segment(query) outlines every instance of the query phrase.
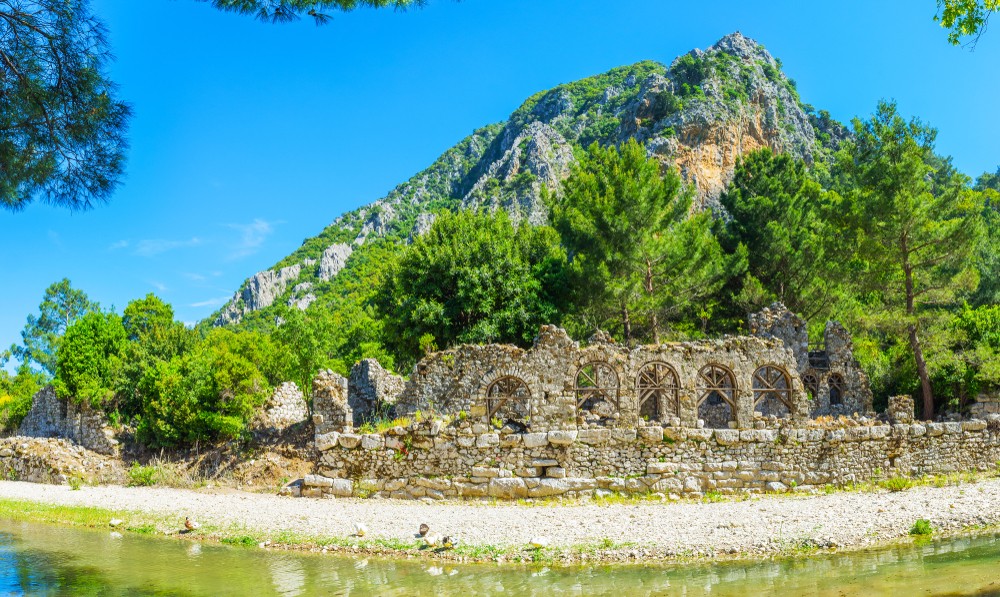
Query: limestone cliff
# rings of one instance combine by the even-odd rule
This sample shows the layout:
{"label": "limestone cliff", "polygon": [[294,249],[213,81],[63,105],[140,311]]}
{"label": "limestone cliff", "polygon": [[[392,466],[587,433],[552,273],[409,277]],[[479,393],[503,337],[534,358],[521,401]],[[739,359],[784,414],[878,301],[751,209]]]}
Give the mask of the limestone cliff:
{"label": "limestone cliff", "polygon": [[504,122],[481,128],[436,159],[435,163],[372,204],[338,217],[323,231],[272,268],[252,276],[221,311],[211,318],[216,326],[237,323],[247,315],[276,304],[306,309],[323,294],[325,286],[351,263],[352,253],[375,237],[406,243],[430,228],[434,212],[443,209],[481,208],[506,210],[514,220],[540,224],[547,220],[547,210],[541,199],[543,186],[556,191],[576,160],[576,153],[592,143],[618,144],[632,137],[664,164],[678,169],[685,181],[697,191],[697,208],[721,209],[716,200],[731,179],[736,161],[745,153],[764,146],[809,162],[826,157],[846,136],[845,128],[823,112],[816,114],[801,103],[793,81],[782,74],[781,65],[763,46],[737,32],[725,37],[705,51],[695,50],[674,60],[669,66],[648,60],[534,94]]}

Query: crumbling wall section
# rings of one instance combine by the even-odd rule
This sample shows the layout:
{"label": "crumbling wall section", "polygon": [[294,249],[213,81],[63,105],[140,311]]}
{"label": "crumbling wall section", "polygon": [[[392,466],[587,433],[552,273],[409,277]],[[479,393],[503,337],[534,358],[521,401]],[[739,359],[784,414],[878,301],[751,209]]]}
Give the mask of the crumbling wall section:
{"label": "crumbling wall section", "polygon": [[101,412],[93,409],[87,404],[77,404],[72,401],[60,399],[52,387],[48,386],[38,392],[33,398],[32,407],[20,425],[17,434],[20,436],[42,438],[62,438],[70,440],[85,448],[101,454],[109,455],[117,453],[118,442],[106,416]]}

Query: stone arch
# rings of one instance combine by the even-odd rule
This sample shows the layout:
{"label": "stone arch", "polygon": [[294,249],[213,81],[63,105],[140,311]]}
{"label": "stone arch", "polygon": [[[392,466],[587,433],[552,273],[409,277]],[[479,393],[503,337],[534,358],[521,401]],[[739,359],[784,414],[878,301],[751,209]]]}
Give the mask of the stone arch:
{"label": "stone arch", "polygon": [[698,402],[698,417],[704,421],[706,427],[717,428],[726,428],[734,420],[737,409],[737,388],[735,374],[728,368],[718,363],[709,363],[699,371]]}
{"label": "stone arch", "polygon": [[636,382],[638,413],[640,420],[657,421],[664,421],[667,417],[679,417],[679,391],[680,387],[679,378],[674,367],[663,361],[650,361],[643,365],[637,373]]}
{"label": "stone arch", "polygon": [[609,362],[600,360],[594,360],[586,363],[579,367],[575,380],[574,390],[578,417],[586,422],[597,422],[604,423],[618,417],[620,408],[620,383],[618,374]]}
{"label": "stone arch", "polygon": [[805,373],[802,377],[803,386],[809,396],[814,400],[818,399],[820,388],[820,380],[816,373],[811,370]]}
{"label": "stone arch", "polygon": [[501,375],[488,384],[484,394],[487,420],[496,427],[510,426],[525,428],[530,424],[531,410],[531,391],[527,383],[519,377],[512,375]]}
{"label": "stone arch", "polygon": [[830,406],[838,406],[843,404],[846,390],[846,385],[843,376],[838,373],[831,373],[828,378],[828,384],[829,400]]}
{"label": "stone arch", "polygon": [[784,368],[773,364],[769,364],[760,367],[754,372],[752,386],[754,402],[754,411],[766,416],[771,415],[784,418],[794,413],[794,404],[792,398],[792,390],[791,377]]}

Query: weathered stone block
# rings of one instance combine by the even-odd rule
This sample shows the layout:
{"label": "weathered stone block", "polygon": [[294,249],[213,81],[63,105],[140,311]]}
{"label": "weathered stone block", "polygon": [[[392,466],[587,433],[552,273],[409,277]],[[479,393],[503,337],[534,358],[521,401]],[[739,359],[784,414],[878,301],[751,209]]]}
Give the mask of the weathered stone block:
{"label": "weathered stone block", "polygon": [[378,449],[384,447],[384,440],[382,435],[376,434],[367,434],[362,437],[361,446],[363,449],[370,450]]}
{"label": "weathered stone block", "polygon": [[333,479],[330,487],[328,493],[337,497],[349,497],[353,495],[353,482],[348,479]]}
{"label": "weathered stone block", "polygon": [[571,445],[576,441],[577,431],[552,430],[548,432],[547,437],[548,443],[559,446],[566,446]]}
{"label": "weathered stone block", "polygon": [[638,428],[638,437],[649,442],[661,442],[663,438],[663,426],[646,426]]}
{"label": "weathered stone block", "polygon": [[306,475],[303,481],[303,485],[306,487],[312,487],[327,488],[332,487],[334,480],[323,476],[310,474],[312,475]]}
{"label": "weathered stone block", "polygon": [[515,477],[511,478],[498,478],[489,480],[488,493],[490,496],[504,499],[518,499],[527,497],[527,489],[524,479]]}
{"label": "weathered stone block", "polygon": [[315,446],[318,451],[325,451],[338,446],[339,432],[329,432],[329,433],[318,435],[315,439]]}
{"label": "weathered stone block", "polygon": [[536,448],[548,445],[547,433],[528,433],[522,435],[522,439],[523,443],[526,448]]}
{"label": "weathered stone block", "polygon": [[609,442],[611,439],[611,430],[607,429],[587,429],[583,430],[579,430],[577,436],[577,441],[590,445],[600,445]]}
{"label": "weathered stone block", "polygon": [[673,463],[663,462],[651,462],[647,464],[646,469],[647,474],[665,474],[672,473],[677,469],[677,465]]}
{"label": "weathered stone block", "polygon": [[485,448],[498,446],[500,442],[499,434],[494,433],[488,433],[477,436],[476,440],[476,448]]}
{"label": "weathered stone block", "polygon": [[550,467],[546,469],[546,477],[550,478],[559,479],[565,478],[567,476],[567,472],[565,468],[559,467]]}
{"label": "weathered stone block", "polygon": [[732,429],[717,429],[714,434],[715,441],[721,445],[733,445],[740,442],[740,431]]}
{"label": "weathered stone block", "polygon": [[500,477],[500,469],[496,468],[480,467],[472,467],[472,476],[482,478],[496,478]]}
{"label": "weathered stone block", "polygon": [[356,448],[360,445],[361,441],[361,436],[356,434],[344,433],[339,435],[339,442],[342,447],[348,449],[352,449]]}

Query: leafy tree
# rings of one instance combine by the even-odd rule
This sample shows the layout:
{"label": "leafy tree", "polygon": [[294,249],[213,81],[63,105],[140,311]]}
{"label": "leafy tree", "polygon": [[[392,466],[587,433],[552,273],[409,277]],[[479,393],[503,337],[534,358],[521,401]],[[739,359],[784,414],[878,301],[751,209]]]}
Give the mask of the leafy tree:
{"label": "leafy tree", "polygon": [[127,144],[125,137],[131,109],[115,97],[117,89],[104,72],[110,56],[103,26],[90,12],[88,0],[0,0],[0,96],[3,100],[0,104],[0,205],[11,210],[19,209],[36,199],[73,209],[89,208],[96,202],[107,201],[123,174]]}
{"label": "leafy tree", "polygon": [[400,360],[411,364],[421,353],[421,337],[430,335],[441,348],[463,342],[508,342],[523,345],[529,344],[541,324],[559,321],[560,310],[553,287],[565,258],[554,230],[546,227],[533,227],[523,222],[515,228],[504,211],[493,214],[464,212],[440,214],[428,232],[418,238],[401,257],[384,285],[378,307],[385,323],[385,339]]}
{"label": "leafy tree", "polygon": [[34,396],[47,382],[46,376],[39,372],[32,370],[28,364],[22,362],[14,375],[2,367],[9,357],[9,352],[0,358],[0,431],[12,431],[16,429],[30,410]]}
{"label": "leafy tree", "polygon": [[571,261],[572,289],[583,316],[598,325],[616,318],[626,344],[635,338],[635,325],[645,324],[657,343],[664,323],[709,301],[726,281],[745,267],[745,251],[726,257],[711,230],[708,212],[690,216],[691,194],[682,191],[679,175],[671,169],[662,176],[660,164],[647,156],[644,148],[633,139],[619,148],[591,145],[564,183],[561,198],[548,198],[553,205],[553,225],[559,231]]}
{"label": "leafy tree", "polygon": [[96,409],[113,402],[122,374],[123,358],[127,342],[126,331],[119,316],[113,313],[93,311],[82,316],[69,327],[59,347],[54,386],[57,394],[61,398],[89,404]]}
{"label": "leafy tree", "polygon": [[56,353],[63,334],[72,323],[84,315],[98,309],[97,303],[90,301],[84,292],[73,288],[70,281],[66,278],[47,287],[39,309],[39,316],[29,315],[26,326],[21,333],[23,346],[12,347],[14,355],[26,362],[34,362],[49,374],[54,374],[56,369]]}
{"label": "leafy tree", "polygon": [[276,384],[286,378],[288,366],[282,350],[269,336],[256,332],[236,332],[219,328],[211,331],[189,352],[166,361],[159,361],[147,371],[140,385],[143,407],[137,428],[137,437],[151,447],[172,447],[192,444],[196,442],[235,439],[243,433],[258,407],[262,405]]}
{"label": "leafy tree", "polygon": [[323,11],[350,11],[358,7],[403,9],[413,6],[422,6],[426,0],[200,0],[211,1],[213,6],[222,10],[247,15],[252,15],[263,21],[275,23],[294,21],[306,15],[314,19],[317,24],[326,24],[331,18],[329,13]]}
{"label": "leafy tree", "polygon": [[980,285],[969,301],[975,306],[981,306],[1000,303],[1000,168],[993,174],[986,173],[978,178],[974,189],[983,193],[985,200],[983,212],[983,219],[985,231],[985,241],[981,243],[977,261],[980,274]]}
{"label": "leafy tree", "polygon": [[[766,149],[750,153],[738,162],[729,189],[720,196],[720,201],[731,217],[725,223],[722,235],[724,245],[732,253],[742,244],[750,255],[748,273],[759,282],[765,293],[757,299],[769,303],[778,300],[810,320],[828,311],[838,295],[837,288],[843,275],[842,260],[835,252],[835,247],[850,243],[834,230],[826,212],[835,199],[811,178],[803,163],[785,154],[777,155]],[[765,306],[757,303],[754,308]]]}
{"label": "leafy tree", "polygon": [[931,321],[942,314],[941,308],[954,303],[958,294],[975,288],[979,277],[969,257],[974,255],[981,232],[982,196],[968,187],[966,178],[934,158],[933,147],[936,131],[914,119],[908,123],[899,115],[895,104],[881,102],[872,118],[866,121],[855,119],[853,125],[855,136],[838,155],[838,166],[850,180],[853,190],[844,197],[843,224],[857,236],[857,255],[866,268],[855,277],[860,291],[875,297],[880,306],[876,324],[905,329],[923,396],[924,418],[933,418],[934,400],[921,334],[932,328]]}
{"label": "leafy tree", "polygon": [[1000,9],[1000,0],[937,0],[938,12],[934,18],[944,27],[949,30],[948,41],[954,45],[959,45],[963,39],[972,38],[967,44],[974,47],[981,35],[985,32],[989,19],[996,10]]}
{"label": "leafy tree", "polygon": [[121,382],[117,392],[120,398],[120,413],[129,418],[139,415],[142,409],[141,382],[146,372],[162,361],[167,361],[190,350],[196,341],[195,333],[185,328],[183,324],[175,321],[172,307],[150,292],[145,298],[131,301],[125,309],[121,320],[129,341],[125,349]]}

